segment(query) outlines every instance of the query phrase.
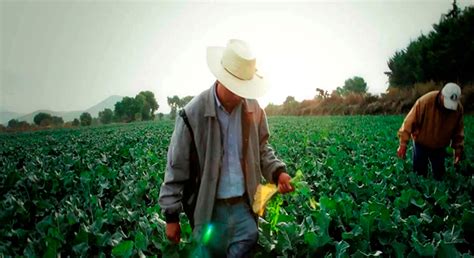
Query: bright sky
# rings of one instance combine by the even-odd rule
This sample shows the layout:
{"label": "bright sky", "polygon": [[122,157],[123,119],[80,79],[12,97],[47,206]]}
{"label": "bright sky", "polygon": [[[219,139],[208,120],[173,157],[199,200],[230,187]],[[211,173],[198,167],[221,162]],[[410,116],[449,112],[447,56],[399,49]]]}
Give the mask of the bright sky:
{"label": "bright sky", "polygon": [[[160,105],[159,112],[170,112],[165,97],[175,95],[181,96],[196,95],[208,88],[215,80],[206,65],[206,46],[225,46],[229,38],[238,38],[248,41],[257,57],[258,70],[270,81],[270,92],[258,101],[265,107],[269,102],[281,104],[289,94],[299,100],[314,98],[316,87],[331,91],[353,76],[362,76],[368,84],[369,91],[376,94],[387,89],[387,61],[396,51],[405,47],[422,33],[428,33],[439,18],[451,8],[451,0],[411,1],[333,1],[296,3],[290,2],[260,2],[256,3],[231,1],[193,2],[175,2],[101,1],[97,2],[63,1],[0,1],[0,45],[0,109],[26,113],[39,109],[49,109],[59,111],[83,110],[101,101],[111,95],[134,96],[141,90],[153,91]],[[457,1],[461,8],[473,3],[469,0]]]}

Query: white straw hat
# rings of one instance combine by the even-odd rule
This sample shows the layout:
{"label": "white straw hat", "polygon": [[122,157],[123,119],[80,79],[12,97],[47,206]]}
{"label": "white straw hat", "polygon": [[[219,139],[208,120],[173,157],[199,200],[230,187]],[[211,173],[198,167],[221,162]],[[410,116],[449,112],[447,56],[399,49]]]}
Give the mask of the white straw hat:
{"label": "white straw hat", "polygon": [[441,92],[444,97],[443,101],[445,108],[452,110],[457,110],[458,103],[460,99],[461,95],[461,90],[459,86],[457,84],[453,83],[447,83],[443,88]]}
{"label": "white straw hat", "polygon": [[207,47],[207,63],[211,72],[212,72],[219,82],[223,84],[228,90],[241,97],[245,98],[254,99],[264,95],[266,91],[266,85],[262,76],[257,73],[256,63],[256,59],[247,43],[241,40],[235,39],[231,39],[225,48],[221,47]]}

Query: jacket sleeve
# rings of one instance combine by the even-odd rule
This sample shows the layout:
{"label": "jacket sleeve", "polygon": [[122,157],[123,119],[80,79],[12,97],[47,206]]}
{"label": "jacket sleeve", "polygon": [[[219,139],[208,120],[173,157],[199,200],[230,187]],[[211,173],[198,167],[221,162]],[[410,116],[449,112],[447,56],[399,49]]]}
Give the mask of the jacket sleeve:
{"label": "jacket sleeve", "polygon": [[165,216],[167,222],[175,222],[179,221],[179,213],[183,212],[182,201],[182,195],[184,184],[189,178],[190,173],[189,168],[189,158],[191,139],[190,134],[182,118],[178,116],[175,123],[175,127],[171,139],[167,156],[167,162],[164,180],[161,186],[159,198],[159,204]]}
{"label": "jacket sleeve", "polygon": [[464,131],[463,112],[461,109],[461,113],[457,124],[454,130],[452,138],[451,146],[455,151],[456,155],[462,156],[464,149]]}
{"label": "jacket sleeve", "polygon": [[409,140],[411,135],[416,132],[420,118],[421,108],[420,102],[418,99],[410,111],[405,118],[398,132],[399,142],[400,140],[400,145],[405,145],[407,144]]}
{"label": "jacket sleeve", "polygon": [[261,165],[260,163],[262,173],[265,179],[269,182],[277,183],[278,176],[282,173],[286,171],[286,165],[276,157],[273,150],[268,142],[269,134],[268,128],[268,124],[265,112],[262,109],[259,123],[260,151],[260,159]]}

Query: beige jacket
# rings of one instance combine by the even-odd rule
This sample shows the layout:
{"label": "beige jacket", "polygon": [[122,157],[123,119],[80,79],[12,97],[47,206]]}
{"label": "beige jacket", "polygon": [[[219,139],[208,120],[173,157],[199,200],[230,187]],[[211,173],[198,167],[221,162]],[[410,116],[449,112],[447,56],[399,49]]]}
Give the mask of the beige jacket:
{"label": "beige jacket", "polygon": [[415,142],[427,147],[435,149],[447,147],[451,142],[451,147],[458,153],[462,153],[464,148],[464,135],[463,112],[463,107],[459,103],[457,111],[452,111],[444,108],[439,97],[439,91],[432,91],[419,98],[406,117],[398,133],[401,145],[407,143],[411,136]]}
{"label": "beige jacket", "polygon": [[[210,221],[215,200],[221,162],[221,158],[223,154],[220,130],[215,108],[215,99],[211,88],[198,95],[184,108],[193,131],[200,167],[200,177],[201,181],[197,197],[196,207],[194,211],[194,225],[198,226]],[[247,138],[243,132],[243,148],[242,153],[246,155],[242,161],[247,196],[251,205],[258,185],[261,181],[263,176],[267,181],[272,182],[275,175],[280,173],[286,169],[284,163],[277,159],[268,142],[269,134],[266,115],[255,100],[244,100],[242,111],[246,119],[242,119],[242,129],[248,128]],[[190,134],[182,118],[177,117],[168,152],[168,159],[164,181],[161,187],[159,201],[160,206],[165,214],[178,214],[183,211],[182,198],[182,193],[184,185],[189,176],[189,155],[191,139]]]}

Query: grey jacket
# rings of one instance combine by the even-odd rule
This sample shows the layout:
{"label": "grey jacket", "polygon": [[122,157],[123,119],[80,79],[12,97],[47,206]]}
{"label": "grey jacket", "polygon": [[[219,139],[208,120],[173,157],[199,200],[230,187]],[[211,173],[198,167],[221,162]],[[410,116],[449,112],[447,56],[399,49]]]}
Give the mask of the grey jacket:
{"label": "grey jacket", "polygon": [[[199,172],[200,182],[194,213],[194,225],[197,226],[209,222],[211,218],[219,179],[222,153],[223,155],[220,127],[216,114],[215,101],[211,88],[192,99],[184,108],[193,131],[200,168]],[[269,182],[273,182],[281,172],[286,170],[285,164],[276,158],[272,149],[268,143],[269,134],[267,121],[265,112],[261,109],[256,100],[246,100],[243,103],[242,113],[243,147],[242,153],[244,158],[241,162],[244,174],[247,197],[251,205],[258,185],[263,177]],[[190,159],[189,155],[190,151],[191,135],[182,118],[177,117],[168,152],[168,158],[165,176],[160,192],[159,203],[162,210],[169,217],[174,217],[183,211],[182,196],[184,185],[189,178],[190,171],[189,166]]]}

